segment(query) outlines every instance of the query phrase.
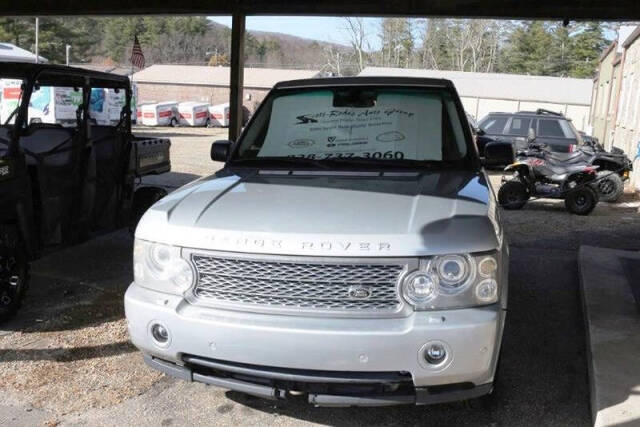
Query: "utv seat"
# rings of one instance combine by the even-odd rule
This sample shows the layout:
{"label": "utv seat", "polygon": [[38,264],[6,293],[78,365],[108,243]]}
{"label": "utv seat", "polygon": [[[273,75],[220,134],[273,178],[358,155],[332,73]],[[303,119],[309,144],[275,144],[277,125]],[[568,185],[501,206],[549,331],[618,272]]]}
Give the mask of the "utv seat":
{"label": "utv seat", "polygon": [[20,139],[20,146],[24,153],[31,177],[35,203],[40,204],[36,208],[36,212],[40,212],[40,222],[42,238],[45,245],[57,244],[82,240],[88,233],[87,210],[91,208],[85,203],[88,195],[93,203],[93,177],[95,173],[95,162],[90,146],[81,146],[81,138],[75,128],[65,128],[59,125],[45,124],[30,124]]}

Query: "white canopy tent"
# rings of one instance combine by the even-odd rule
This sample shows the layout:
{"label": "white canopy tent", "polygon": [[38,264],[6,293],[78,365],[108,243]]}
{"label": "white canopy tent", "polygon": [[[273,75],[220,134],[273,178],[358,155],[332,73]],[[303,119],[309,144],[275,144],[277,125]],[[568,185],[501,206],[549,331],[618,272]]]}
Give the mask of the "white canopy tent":
{"label": "white canopy tent", "polygon": [[[21,48],[9,43],[0,43],[0,62],[36,62],[36,55],[27,50]],[[39,63],[47,63],[48,61],[45,57],[39,56]]]}

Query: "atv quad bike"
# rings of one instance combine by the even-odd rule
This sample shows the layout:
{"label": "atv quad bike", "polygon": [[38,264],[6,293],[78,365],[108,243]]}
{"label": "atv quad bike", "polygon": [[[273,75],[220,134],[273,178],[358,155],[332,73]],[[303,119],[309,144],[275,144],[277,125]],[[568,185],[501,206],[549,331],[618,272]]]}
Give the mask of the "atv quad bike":
{"label": "atv quad bike", "polygon": [[563,157],[557,158],[558,154],[544,150],[543,146],[531,144],[529,149],[520,152],[515,162],[504,169],[508,172],[513,172],[513,178],[507,181],[503,176],[503,183],[498,193],[499,203],[507,210],[521,209],[531,197],[564,199],[567,211],[579,215],[588,215],[594,209],[598,202],[598,195],[593,186],[596,181],[598,167],[585,163],[567,163]]}
{"label": "atv quad bike", "polygon": [[633,163],[628,157],[623,150],[617,147],[612,148],[608,153],[596,140],[585,141],[585,146],[580,148],[579,152],[583,153],[583,158],[590,164],[598,167],[597,180],[594,186],[599,195],[599,200],[605,202],[618,202],[624,191],[624,181],[628,180],[633,169]]}
{"label": "atv quad bike", "polygon": [[[0,68],[0,82],[3,90],[0,132],[0,323],[12,317],[18,309],[27,289],[29,263],[49,252],[85,241],[95,235],[115,230],[136,222],[149,204],[166,194],[162,188],[146,187],[134,191],[137,177],[170,171],[169,140],[137,138],[131,134],[131,89],[128,77],[62,66],[20,63],[1,63]],[[96,105],[91,93],[99,90],[125,93],[124,104],[120,108],[119,121],[99,123],[91,115],[98,108],[108,108],[104,104]],[[46,122],[52,101],[56,103],[57,117]],[[30,120],[30,113],[36,108],[40,109],[38,120]],[[55,94],[55,99],[42,97],[43,93]],[[60,122],[59,116],[67,114],[65,120]]]}

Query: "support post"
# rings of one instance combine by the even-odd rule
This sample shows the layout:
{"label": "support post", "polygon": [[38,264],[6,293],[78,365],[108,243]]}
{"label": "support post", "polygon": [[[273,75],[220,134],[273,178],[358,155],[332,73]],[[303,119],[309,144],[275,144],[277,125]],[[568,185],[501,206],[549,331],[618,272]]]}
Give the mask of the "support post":
{"label": "support post", "polygon": [[37,16],[35,19],[35,64],[39,63],[39,19]]}
{"label": "support post", "polygon": [[230,110],[229,139],[236,142],[242,130],[243,114],[243,95],[244,73],[244,51],[245,29],[245,14],[241,11],[237,11],[233,13],[232,22],[230,85]]}

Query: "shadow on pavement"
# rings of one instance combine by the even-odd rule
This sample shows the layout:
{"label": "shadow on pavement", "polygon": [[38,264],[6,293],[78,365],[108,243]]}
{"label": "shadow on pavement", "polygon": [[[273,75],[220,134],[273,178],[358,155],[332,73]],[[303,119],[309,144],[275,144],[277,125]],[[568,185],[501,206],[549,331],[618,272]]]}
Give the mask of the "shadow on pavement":
{"label": "shadow on pavement", "polygon": [[122,354],[131,353],[138,350],[128,341],[119,342],[95,346],[87,346],[67,348],[10,349],[0,349],[0,360],[4,362],[27,361],[40,361],[45,360],[59,362],[71,362],[73,361],[113,356]]}

